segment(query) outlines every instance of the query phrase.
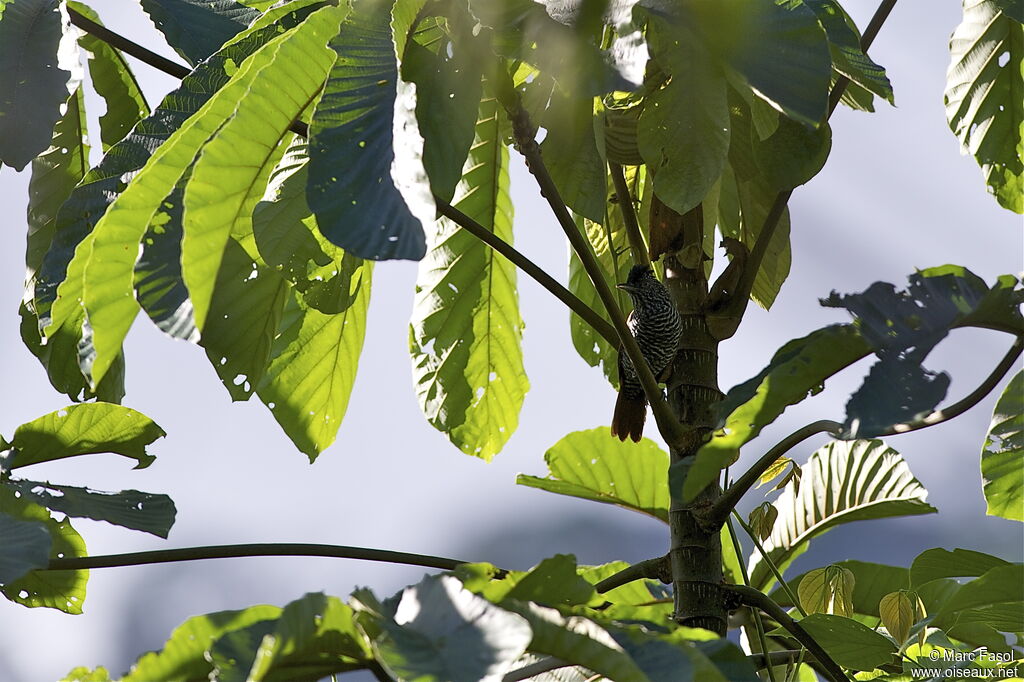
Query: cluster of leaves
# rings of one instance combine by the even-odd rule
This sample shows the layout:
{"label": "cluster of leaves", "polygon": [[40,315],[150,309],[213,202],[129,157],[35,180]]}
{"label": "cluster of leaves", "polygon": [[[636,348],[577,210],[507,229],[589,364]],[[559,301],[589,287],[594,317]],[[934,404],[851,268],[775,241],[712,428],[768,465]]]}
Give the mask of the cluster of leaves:
{"label": "cluster of leaves", "polygon": [[129,408],[110,403],[94,402],[73,405],[20,425],[9,440],[0,436],[0,547],[0,590],[9,600],[31,607],[49,607],[73,614],[81,613],[88,575],[86,570],[35,571],[47,567],[51,559],[83,557],[86,553],[86,544],[70,522],[70,517],[93,519],[166,538],[175,518],[175,505],[168,496],[131,490],[111,492],[12,477],[12,470],[40,463],[95,453],[113,453],[136,460],[136,468],[148,467],[156,459],[145,450],[147,446],[166,433],[152,420]]}

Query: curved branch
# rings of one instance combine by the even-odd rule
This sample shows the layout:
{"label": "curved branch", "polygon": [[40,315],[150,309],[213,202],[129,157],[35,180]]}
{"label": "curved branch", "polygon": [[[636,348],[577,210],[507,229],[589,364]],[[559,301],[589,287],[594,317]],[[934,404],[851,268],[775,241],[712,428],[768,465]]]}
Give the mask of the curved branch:
{"label": "curved branch", "polygon": [[[47,567],[35,570],[43,571],[72,570],[129,566],[210,559],[267,556],[307,556],[354,559],[419,566],[448,570],[452,570],[468,562],[449,558],[378,549],[320,544],[288,543],[256,543],[191,547],[120,554],[61,558],[51,559]],[[498,577],[504,577],[508,572],[498,568]]]}
{"label": "curved branch", "polygon": [[649,266],[651,262],[649,252],[643,238],[642,232],[622,166],[617,163],[609,161],[608,165],[616,196],[623,218],[626,234],[631,248],[634,264],[638,265]]}
{"label": "curved branch", "polygon": [[[792,194],[792,190],[786,190],[777,195],[766,218],[751,252],[735,296],[743,302],[739,314],[741,318],[749,299],[755,278],[784,211]],[[896,0],[883,0],[880,4],[861,37],[860,45],[865,54],[873,42],[883,24],[896,4]],[[826,120],[831,116],[839,102],[842,95],[849,83],[847,78],[840,76],[829,95],[829,106]]]}
{"label": "curved branch", "polygon": [[559,283],[545,271],[509,244],[487,229],[472,218],[435,195],[434,198],[438,213],[451,220],[502,255],[545,288],[587,323],[610,344],[614,346],[618,344],[618,337],[614,327],[574,294]]}
{"label": "curved branch", "polygon": [[631,582],[642,579],[656,579],[666,583],[671,583],[669,560],[668,555],[645,560],[627,567],[616,573],[600,581],[594,585],[595,592],[604,593]]}
{"label": "curved branch", "polygon": [[966,412],[986,397],[998,384],[1013,367],[1024,349],[1024,336],[1018,335],[1010,348],[986,379],[973,391],[963,399],[945,408],[934,411],[922,418],[914,421],[893,425],[874,437],[881,437],[906,433],[936,425],[952,419]]}
{"label": "curved branch", "polygon": [[494,84],[498,100],[509,115],[517,148],[523,157],[540,190],[592,282],[618,335],[618,343],[634,366],[661,433],[669,445],[674,447],[684,436],[681,425],[673,414],[649,366],[643,357],[636,340],[629,331],[625,317],[619,308],[601,267],[588,242],[579,231],[543,161],[532,122],[507,74],[499,73]]}
{"label": "curved branch", "polygon": [[819,433],[829,433],[835,435],[841,432],[843,428],[842,424],[831,420],[819,420],[798,429],[781,440],[759,459],[722,494],[709,511],[707,516],[709,527],[719,528],[724,524],[732,510],[766,470],[780,457],[804,440]]}
{"label": "curved branch", "polygon": [[829,655],[814,638],[795,621],[776,603],[767,595],[756,589],[747,586],[737,585],[722,585],[723,589],[734,593],[744,605],[757,608],[776,620],[781,626],[792,634],[818,661],[824,668],[833,682],[850,682],[843,670]]}

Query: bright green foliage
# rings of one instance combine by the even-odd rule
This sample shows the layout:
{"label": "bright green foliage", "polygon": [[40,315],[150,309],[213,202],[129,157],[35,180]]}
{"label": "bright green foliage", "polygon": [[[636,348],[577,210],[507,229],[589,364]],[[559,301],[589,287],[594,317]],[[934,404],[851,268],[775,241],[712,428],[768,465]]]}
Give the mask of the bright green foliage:
{"label": "bright green foliage", "polygon": [[9,479],[5,484],[25,498],[53,511],[63,513],[70,517],[87,518],[104,521],[131,529],[148,532],[166,539],[175,519],[176,507],[168,495],[153,494],[132,490],[128,490],[112,493],[77,487],[27,480]]}
{"label": "bright green foliage", "polygon": [[950,41],[951,63],[948,71],[945,96],[946,114],[950,127],[961,143],[964,153],[970,152],[981,167],[988,187],[1001,206],[1018,213],[1024,213],[1024,69],[1024,31],[1019,14],[1016,20],[1001,12],[998,3],[993,0],[963,0],[963,21],[957,28]]}
{"label": "bright green foliage", "polygon": [[849,669],[867,671],[892,662],[897,649],[889,639],[858,622],[841,616],[815,613],[799,621],[801,626],[820,644],[838,664]]}
{"label": "bright green foliage", "polygon": [[416,142],[414,104],[411,86],[399,80],[390,16],[390,3],[376,0],[358,0],[343,28],[328,44],[337,56],[310,124],[310,165],[307,198],[323,234],[334,243],[362,259],[421,259],[425,252],[425,240],[422,226],[434,220],[434,207],[422,163],[422,145]]}
{"label": "bright green foliage", "polygon": [[684,213],[701,202],[719,177],[725,164],[729,141],[729,120],[725,81],[719,68],[712,60],[701,43],[680,32],[680,28],[652,17],[649,30],[653,58],[671,77],[669,83],[646,98],[644,108],[639,120],[637,137],[639,152],[654,178],[654,191],[663,202],[678,213]]}
{"label": "bright green foliage", "polygon": [[370,297],[372,262],[362,261],[350,271],[351,277],[341,284],[347,306],[339,312],[331,314],[322,313],[297,296],[294,290],[290,292],[270,354],[271,360],[257,389],[260,398],[271,410],[275,418],[298,448],[312,460],[333,442],[348,404],[364,339],[367,309]]}
{"label": "bright green foliage", "polygon": [[[121,52],[102,40],[84,32],[78,39],[78,43],[88,56],[88,65],[92,85],[105,103],[107,111],[99,118],[102,147],[105,151],[125,137],[135,124],[149,114],[149,108],[141,89],[128,63]],[[67,6],[97,23],[102,23],[96,13],[85,4],[71,0]]]}
{"label": "bright green foliage", "polygon": [[23,576],[32,570],[47,566],[52,541],[47,526],[39,521],[20,518],[5,511],[0,516],[0,538],[4,551],[0,558],[0,584],[6,584]]}
{"label": "bright green foliage", "polygon": [[917,589],[932,581],[946,578],[975,577],[981,576],[991,569],[1011,565],[1007,561],[979,552],[957,548],[952,551],[936,548],[922,553],[915,558],[910,569],[910,585]]}
{"label": "bright green foliage", "polygon": [[145,468],[156,458],[146,452],[146,446],[166,434],[159,426],[146,416],[132,409],[114,404],[94,402],[69,406],[18,426],[10,443],[12,451],[5,465],[12,469],[32,464],[85,454],[110,452],[137,460],[136,468]]}
{"label": "bright green foliage", "polygon": [[138,660],[130,672],[122,678],[122,682],[150,682],[154,680],[189,679],[205,679],[211,670],[211,665],[204,657],[205,652],[224,634],[244,628],[255,623],[279,618],[282,610],[274,606],[254,606],[243,610],[218,612],[191,618],[175,629],[160,651],[147,653]]}
{"label": "bright green foliage", "polygon": [[203,331],[224,249],[231,233],[246,233],[255,204],[263,195],[270,173],[286,148],[280,144],[292,122],[313,103],[332,63],[332,54],[324,46],[343,18],[344,10],[333,8],[317,11],[277,45],[272,41],[265,50],[276,50],[260,68],[266,72],[254,72],[244,96],[234,103],[234,110],[218,129],[214,138],[203,146],[201,155],[194,165],[184,195],[184,238],[182,244],[182,274],[189,291],[196,326]]}
{"label": "bright green foliage", "polygon": [[[523,365],[521,343],[523,324],[519,311],[515,267],[471,234],[445,218],[438,219],[428,234],[428,254],[420,264],[410,331],[410,349],[413,359],[413,374],[420,405],[429,422],[464,452],[488,460],[498,453],[518,426],[518,415],[529,384]],[[495,99],[482,100],[475,139],[452,205],[507,242],[512,242],[512,204],[509,196],[508,153],[502,141],[502,121]]]}
{"label": "bright green foliage", "polygon": [[[853,612],[862,616],[878,617],[881,598],[887,594],[910,586],[909,570],[905,568],[852,560],[846,560],[832,565],[851,572],[854,578],[853,591],[851,597]],[[770,595],[778,603],[783,606],[792,606],[786,593],[781,587],[777,587]],[[813,571],[786,580],[791,585],[801,585],[805,577]]]}
{"label": "bright green foliage", "polygon": [[57,0],[20,0],[4,7],[0,29],[0,162],[21,170],[38,154],[47,148],[55,122],[60,118],[59,106],[67,96],[66,84],[71,74],[59,68],[55,57],[61,36],[61,24]]}
{"label": "bright green foliage", "polygon": [[916,619],[914,605],[906,591],[896,591],[886,595],[880,600],[879,607],[880,616],[882,623],[891,636],[901,645],[908,637],[912,626]]}
{"label": "bright green foliage", "polygon": [[[978,638],[986,630],[1000,632],[1018,632],[1024,616],[1024,565],[1020,564],[993,567],[976,579],[962,585],[934,614],[932,625],[943,629],[952,637],[980,643],[986,641]],[[1005,649],[1005,644],[996,644],[999,649]],[[993,639],[998,642],[1000,634]]]}
{"label": "bright green foliage", "polygon": [[[49,607],[73,614],[81,613],[85,595],[88,572],[83,570],[29,572],[13,579],[13,572],[4,581],[0,591],[10,600],[28,607]],[[0,518],[10,519],[42,525],[47,531],[50,538],[48,558],[67,558],[80,557],[86,554],[85,543],[67,519],[59,522],[53,519],[45,508],[15,495],[15,491],[6,486],[0,486]],[[21,546],[22,553],[15,554],[12,558],[21,559],[22,568],[40,566],[39,543]]]}
{"label": "bright green foliage", "polygon": [[1018,372],[1008,383],[994,409],[993,416],[982,452],[981,465],[988,514],[1024,522],[1024,372]]}
{"label": "bright green foliage", "polygon": [[[788,486],[774,503],[780,513],[772,534],[763,545],[770,559],[781,570],[806,549],[810,540],[838,525],[854,521],[930,513],[937,511],[925,502],[927,492],[898,453],[879,441],[837,441],[828,444],[814,453],[803,467],[804,472],[799,493],[795,493],[792,485]],[[775,580],[760,555],[754,554],[749,565],[751,585],[761,590]]]}
{"label": "bright green foliage", "polygon": [[769,502],[765,502],[752,509],[748,518],[748,522],[755,535],[762,540],[767,539],[770,535],[778,515],[777,509]]}
{"label": "bright green foliage", "polygon": [[256,11],[231,0],[141,0],[142,7],[178,54],[194,65],[199,63],[218,50],[222,44],[247,26],[260,14]]}
{"label": "bright green foliage", "polygon": [[854,612],[853,597],[856,581],[854,573],[848,569],[837,565],[831,565],[824,568],[811,570],[804,575],[798,584],[797,593],[802,609],[808,613],[826,613],[852,617]]}
{"label": "bright green foliage", "polygon": [[575,557],[559,554],[544,560],[528,573],[522,577],[508,593],[505,598],[533,602],[549,606],[584,604],[591,603],[595,605],[603,603],[603,599],[598,597],[590,583],[577,574]]}
{"label": "bright green foliage", "polygon": [[759,375],[731,389],[718,409],[724,420],[724,430],[716,431],[710,441],[701,448],[687,474],[683,488],[684,497],[691,498],[718,475],[718,471],[738,459],[739,448],[757,436],[762,428],[773,421],[787,408],[819,390],[826,379],[869,353],[869,347],[852,325],[835,325],[818,330],[805,337],[791,341],[776,352],[771,362]]}
{"label": "bright green foliage", "polygon": [[570,433],[544,453],[549,472],[547,479],[519,474],[516,483],[560,494],[621,506],[668,522],[669,497],[665,479],[668,466],[668,455],[649,439],[642,439],[639,444],[627,443],[611,438],[607,426],[594,429]]}

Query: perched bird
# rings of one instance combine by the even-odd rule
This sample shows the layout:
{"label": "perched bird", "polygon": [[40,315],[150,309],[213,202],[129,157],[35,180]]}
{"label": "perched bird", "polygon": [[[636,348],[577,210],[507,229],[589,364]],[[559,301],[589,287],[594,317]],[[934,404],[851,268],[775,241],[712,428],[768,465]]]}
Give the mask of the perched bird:
{"label": "perched bird", "polygon": [[[634,307],[628,318],[627,323],[643,355],[655,377],[661,377],[669,367],[675,355],[682,330],[682,321],[667,288],[657,279],[649,266],[635,265],[630,271],[626,282],[616,285],[630,294]],[[611,433],[624,442],[627,437],[636,442],[640,442],[646,417],[647,399],[634,367],[627,355],[620,349],[618,361],[620,386],[611,424]]]}

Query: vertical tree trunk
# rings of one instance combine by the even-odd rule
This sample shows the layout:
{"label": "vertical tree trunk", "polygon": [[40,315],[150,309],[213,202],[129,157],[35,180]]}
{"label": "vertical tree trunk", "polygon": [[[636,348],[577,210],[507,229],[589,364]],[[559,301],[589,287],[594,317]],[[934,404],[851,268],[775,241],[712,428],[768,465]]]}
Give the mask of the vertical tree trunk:
{"label": "vertical tree trunk", "polygon": [[[704,273],[703,218],[700,205],[682,216],[653,197],[651,211],[651,232],[662,231],[675,250],[665,256],[665,282],[675,301],[683,321],[683,333],[668,385],[668,401],[687,433],[685,441],[671,450],[671,461],[677,467],[687,467],[714,427],[710,406],[722,398],[717,379],[718,352],[716,340],[709,334],[702,307],[708,291],[708,282]],[[716,482],[686,504],[680,498],[681,491],[671,489],[672,501],[669,515],[671,536],[670,559],[674,594],[674,618],[681,625],[704,628],[725,636],[727,624],[727,611],[724,605],[722,551],[719,531],[705,529],[700,523],[701,510],[706,510],[722,493]]]}

